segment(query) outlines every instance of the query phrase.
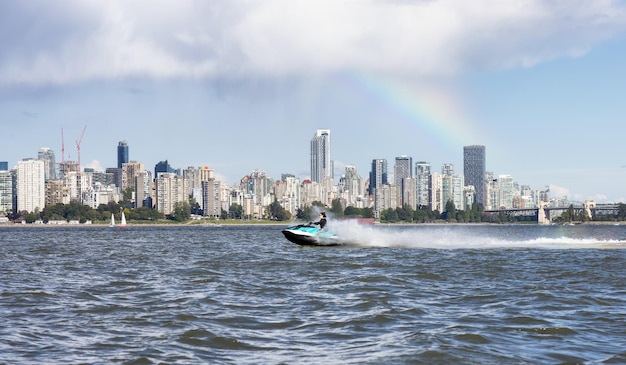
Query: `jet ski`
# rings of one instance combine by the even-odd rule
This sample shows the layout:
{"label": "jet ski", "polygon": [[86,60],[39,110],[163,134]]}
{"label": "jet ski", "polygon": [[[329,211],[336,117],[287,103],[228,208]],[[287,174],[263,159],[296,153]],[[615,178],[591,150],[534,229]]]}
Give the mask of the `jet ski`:
{"label": "jet ski", "polygon": [[333,232],[310,225],[303,224],[289,227],[282,230],[283,235],[291,242],[305,246],[337,246],[341,244],[337,235]]}

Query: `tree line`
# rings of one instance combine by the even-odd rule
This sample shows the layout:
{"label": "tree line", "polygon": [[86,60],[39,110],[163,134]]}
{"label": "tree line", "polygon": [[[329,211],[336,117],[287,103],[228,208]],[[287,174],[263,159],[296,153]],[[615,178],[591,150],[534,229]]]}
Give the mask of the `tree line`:
{"label": "tree line", "polygon": [[[8,213],[8,218],[13,221],[25,221],[30,224],[40,220],[47,224],[49,221],[108,222],[113,214],[118,221],[123,210],[127,220],[138,221],[155,221],[167,219],[178,222],[190,221],[192,214],[203,215],[199,205],[192,197],[187,201],[175,203],[172,213],[167,215],[149,207],[132,208],[129,194],[125,194],[123,200],[100,205],[95,209],[74,200],[67,204],[60,203],[46,206],[42,211]],[[450,223],[506,223],[537,222],[537,216],[519,216],[509,215],[502,211],[495,213],[483,212],[482,205],[474,203],[469,210],[457,210],[453,202],[449,200],[443,213],[426,207],[413,208],[409,205],[386,209],[380,212],[379,222],[384,223],[427,223],[444,221]],[[375,218],[373,208],[343,207],[341,199],[334,199],[329,207],[318,201],[297,210],[295,218],[302,221],[313,221],[319,212],[323,210],[331,213],[335,219],[350,218]],[[555,223],[563,223],[595,221],[626,221],[626,204],[619,203],[617,214],[606,214],[589,217],[585,211],[577,213],[572,204],[561,216],[551,219]],[[291,221],[294,216],[275,199],[265,210],[261,219],[280,221]],[[239,204],[234,203],[227,210],[221,209],[220,219],[252,219],[253,217],[244,215],[244,208]]]}

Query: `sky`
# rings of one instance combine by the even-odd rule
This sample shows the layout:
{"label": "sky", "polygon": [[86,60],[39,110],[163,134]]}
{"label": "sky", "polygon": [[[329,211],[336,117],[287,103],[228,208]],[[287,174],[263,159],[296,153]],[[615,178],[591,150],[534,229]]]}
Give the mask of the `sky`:
{"label": "sky", "polygon": [[76,142],[80,140],[81,164],[99,170],[117,166],[117,142],[127,141],[131,160],[142,162],[152,172],[156,163],[165,159],[175,168],[209,166],[223,182],[236,185],[243,176],[260,169],[275,179],[288,172],[303,179],[310,177],[310,142],[317,129],[330,129],[336,182],[347,164],[356,166],[359,174],[367,180],[373,159],[385,158],[392,173],[395,157],[406,155],[431,164],[431,171],[440,171],[443,164],[454,163],[457,174],[463,175],[463,145],[486,145],[486,168],[496,176],[509,174],[518,183],[539,190],[549,186],[552,197],[580,201],[593,199],[600,203],[626,202],[626,2],[615,0],[313,0],[202,0],[18,1],[0,1],[0,159],[12,167],[22,158],[35,158],[41,146],[54,149],[57,160],[77,160]]}

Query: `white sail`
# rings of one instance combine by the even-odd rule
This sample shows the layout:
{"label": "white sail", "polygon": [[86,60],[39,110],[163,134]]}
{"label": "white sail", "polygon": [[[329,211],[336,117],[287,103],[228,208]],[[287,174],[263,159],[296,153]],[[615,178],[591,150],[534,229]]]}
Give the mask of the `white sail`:
{"label": "white sail", "polygon": [[123,211],[122,210],[121,218],[121,222],[120,226],[125,227],[127,225],[125,216]]}
{"label": "white sail", "polygon": [[114,227],[115,225],[115,220],[113,212],[111,215],[111,221],[109,225],[109,227]]}

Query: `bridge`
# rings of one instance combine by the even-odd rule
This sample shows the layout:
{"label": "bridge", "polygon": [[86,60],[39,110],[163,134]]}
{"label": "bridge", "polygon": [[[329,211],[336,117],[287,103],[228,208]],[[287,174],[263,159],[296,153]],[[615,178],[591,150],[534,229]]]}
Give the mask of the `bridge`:
{"label": "bridge", "polygon": [[[519,216],[536,217],[539,224],[549,224],[553,218],[559,217],[570,209],[569,207],[550,207],[547,201],[539,202],[539,208],[533,208],[506,209],[494,210],[486,210],[485,213],[497,214],[502,212],[508,215]],[[585,210],[590,218],[597,215],[617,215],[619,208],[619,204],[596,204],[596,202],[592,200],[586,200],[582,206],[578,205],[573,207],[574,213],[579,214]]]}

